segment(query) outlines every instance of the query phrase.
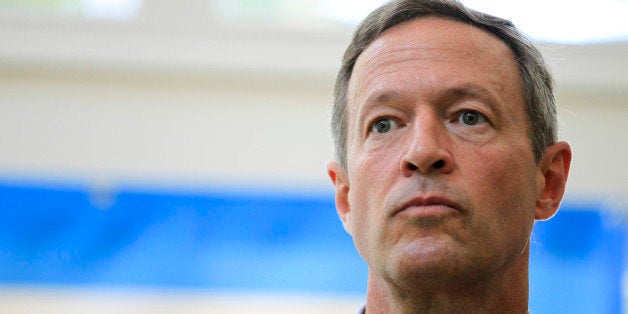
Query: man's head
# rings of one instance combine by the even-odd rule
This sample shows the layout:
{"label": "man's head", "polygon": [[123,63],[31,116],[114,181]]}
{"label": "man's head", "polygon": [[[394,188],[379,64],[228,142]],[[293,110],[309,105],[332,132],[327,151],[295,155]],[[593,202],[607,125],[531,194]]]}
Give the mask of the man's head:
{"label": "man's head", "polygon": [[431,0],[427,1],[403,0],[390,2],[371,13],[358,27],[350,44],[345,52],[335,85],[331,127],[335,145],[336,159],[342,167],[346,168],[346,144],[347,130],[346,119],[347,91],[355,63],[366,47],[388,29],[410,20],[428,16],[435,16],[458,21],[471,25],[489,32],[507,44],[513,52],[521,75],[526,104],[526,111],[528,123],[528,134],[535,157],[538,160],[546,147],[556,142],[557,130],[555,102],[553,91],[553,82],[539,50],[521,33],[514,26],[510,21],[468,9],[456,1]]}
{"label": "man's head", "polygon": [[[534,220],[550,218],[556,211],[563,194],[571,156],[569,144],[555,141],[555,113],[550,78],[537,51],[519,37],[512,46],[503,32],[518,34],[508,22],[466,11],[459,4],[439,1],[398,1],[377,10],[359,28],[346,54],[338,81],[334,120],[339,148],[338,161],[328,163],[328,172],[336,190],[337,210],[356,247],[369,266],[369,289],[386,284],[401,291],[443,291],[453,287],[460,289],[483,283],[501,291],[506,282],[527,283],[528,243]],[[463,13],[473,17],[469,20],[457,17]],[[476,20],[488,20],[483,27]]]}

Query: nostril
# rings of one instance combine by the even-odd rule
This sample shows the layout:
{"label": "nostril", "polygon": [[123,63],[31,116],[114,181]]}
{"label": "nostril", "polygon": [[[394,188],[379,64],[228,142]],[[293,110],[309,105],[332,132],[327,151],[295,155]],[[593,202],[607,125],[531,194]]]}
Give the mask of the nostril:
{"label": "nostril", "polygon": [[444,167],[445,164],[443,160],[439,160],[437,161],[432,165],[434,169],[439,169],[443,167]]}
{"label": "nostril", "polygon": [[409,170],[414,171],[418,170],[418,167],[415,165],[411,163],[408,163],[408,168]]}

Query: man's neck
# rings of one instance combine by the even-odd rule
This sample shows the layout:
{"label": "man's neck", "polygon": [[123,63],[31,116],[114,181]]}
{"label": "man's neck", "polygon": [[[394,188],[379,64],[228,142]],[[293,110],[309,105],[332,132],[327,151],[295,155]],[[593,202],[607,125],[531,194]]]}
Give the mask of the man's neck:
{"label": "man's neck", "polygon": [[459,285],[449,288],[438,288],[433,285],[411,289],[404,289],[399,286],[388,282],[369,270],[369,281],[367,294],[366,313],[454,313],[458,312],[471,313],[528,313],[528,277],[526,262],[525,268],[512,271],[513,276],[498,276],[493,280],[473,284]]}

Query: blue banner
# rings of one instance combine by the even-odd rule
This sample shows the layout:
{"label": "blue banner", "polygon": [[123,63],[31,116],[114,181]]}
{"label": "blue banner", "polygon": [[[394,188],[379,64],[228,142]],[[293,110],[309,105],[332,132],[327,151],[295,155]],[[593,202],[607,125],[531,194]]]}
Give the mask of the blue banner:
{"label": "blue banner", "polygon": [[[333,195],[302,192],[261,193],[241,190],[227,191],[183,192],[131,189],[95,193],[87,188],[0,184],[0,284],[137,286],[336,293],[365,294],[367,267],[355,251],[350,237],[344,231],[334,208]],[[625,226],[623,221],[593,205],[567,203],[551,221],[536,223],[531,246],[531,311],[538,313],[621,313],[621,283],[625,262]]]}

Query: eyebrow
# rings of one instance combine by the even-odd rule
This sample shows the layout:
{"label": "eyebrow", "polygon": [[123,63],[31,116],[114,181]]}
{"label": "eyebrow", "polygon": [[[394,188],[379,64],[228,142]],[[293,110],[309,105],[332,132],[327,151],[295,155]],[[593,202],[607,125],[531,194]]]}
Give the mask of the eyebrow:
{"label": "eyebrow", "polygon": [[384,103],[393,100],[401,98],[400,94],[394,91],[388,91],[379,94],[375,94],[371,95],[366,99],[365,104],[380,103]]}
{"label": "eyebrow", "polygon": [[488,100],[493,101],[491,102],[496,102],[495,96],[491,92],[485,88],[479,85],[472,83],[468,83],[470,84],[466,84],[448,89],[446,92],[448,96],[466,97],[477,98],[489,98]]}
{"label": "eyebrow", "polygon": [[[443,92],[444,96],[459,98],[475,98],[489,102],[489,105],[495,106],[498,102],[498,97],[494,95],[491,91],[481,86],[474,83],[470,83],[448,88]],[[374,93],[365,100],[364,105],[368,107],[378,103],[385,103],[403,98],[403,96],[395,91],[390,90],[380,93]]]}
{"label": "eyebrow", "polygon": [[365,114],[363,113],[369,112],[371,108],[383,104],[397,101],[404,98],[401,94],[393,90],[384,90],[386,91],[373,93],[368,96],[364,102],[363,106],[360,107],[358,112],[360,118]]}

